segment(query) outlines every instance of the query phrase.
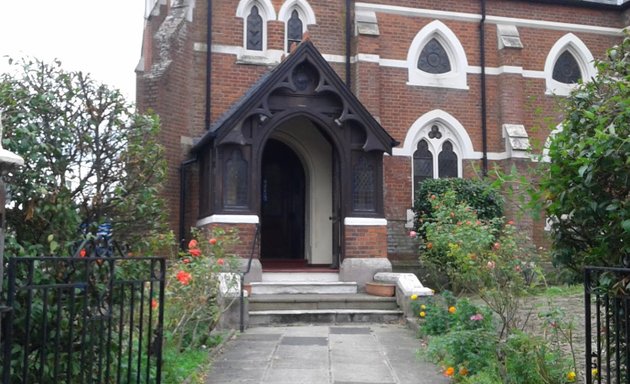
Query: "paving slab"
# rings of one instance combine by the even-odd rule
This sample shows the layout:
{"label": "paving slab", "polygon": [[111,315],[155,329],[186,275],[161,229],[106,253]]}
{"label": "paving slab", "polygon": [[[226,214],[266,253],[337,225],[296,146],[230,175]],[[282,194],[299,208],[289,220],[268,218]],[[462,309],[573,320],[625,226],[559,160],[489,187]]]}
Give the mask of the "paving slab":
{"label": "paving slab", "polygon": [[223,351],[215,357],[206,384],[225,384],[230,383],[257,384],[441,384],[450,382],[439,371],[436,366],[419,358],[417,351],[420,346],[412,331],[399,324],[368,324],[358,326],[328,325],[297,325],[251,328],[227,342]]}

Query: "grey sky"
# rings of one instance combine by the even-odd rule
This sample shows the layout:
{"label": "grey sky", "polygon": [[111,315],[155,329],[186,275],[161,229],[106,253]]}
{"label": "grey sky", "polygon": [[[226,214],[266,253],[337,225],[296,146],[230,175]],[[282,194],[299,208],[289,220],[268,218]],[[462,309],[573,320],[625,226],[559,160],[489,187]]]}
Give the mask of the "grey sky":
{"label": "grey sky", "polygon": [[37,57],[49,61],[55,58],[60,59],[66,69],[88,72],[99,81],[120,89],[131,101],[135,101],[135,69],[140,57],[144,16],[144,0],[0,0],[0,72],[4,72],[8,69],[6,55],[17,58],[25,55]]}

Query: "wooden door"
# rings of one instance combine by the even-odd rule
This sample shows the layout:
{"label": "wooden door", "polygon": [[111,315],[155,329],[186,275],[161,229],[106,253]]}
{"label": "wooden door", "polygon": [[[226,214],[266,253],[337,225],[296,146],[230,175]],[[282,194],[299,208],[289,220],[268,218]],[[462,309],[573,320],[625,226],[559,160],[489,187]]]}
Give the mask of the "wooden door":
{"label": "wooden door", "polygon": [[262,160],[261,197],[261,259],[304,260],[305,221],[305,176],[304,169],[300,160],[292,149],[280,141],[270,139],[265,147]]}

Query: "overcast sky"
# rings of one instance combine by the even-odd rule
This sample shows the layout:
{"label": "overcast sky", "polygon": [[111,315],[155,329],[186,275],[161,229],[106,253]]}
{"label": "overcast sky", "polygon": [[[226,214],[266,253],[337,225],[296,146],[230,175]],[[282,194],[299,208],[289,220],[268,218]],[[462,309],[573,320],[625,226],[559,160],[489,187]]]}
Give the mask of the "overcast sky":
{"label": "overcast sky", "polygon": [[60,59],[65,69],[91,73],[96,80],[120,89],[131,101],[135,101],[135,75],[134,70],[140,58],[145,0],[0,0],[0,72],[6,72],[8,67],[6,55],[17,58],[27,55],[49,61],[55,58]]}

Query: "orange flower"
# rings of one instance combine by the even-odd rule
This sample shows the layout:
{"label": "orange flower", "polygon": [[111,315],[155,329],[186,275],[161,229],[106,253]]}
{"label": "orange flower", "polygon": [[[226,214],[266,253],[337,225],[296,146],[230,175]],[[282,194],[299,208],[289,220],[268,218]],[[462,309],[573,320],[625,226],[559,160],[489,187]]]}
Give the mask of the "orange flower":
{"label": "orange flower", "polygon": [[466,376],[469,372],[467,368],[465,367],[461,367],[459,371],[459,375],[464,376]]}
{"label": "orange flower", "polygon": [[188,247],[189,249],[193,249],[198,247],[198,243],[197,240],[193,239],[189,242]]}
{"label": "orange flower", "polygon": [[191,274],[181,270],[177,273],[176,277],[179,282],[183,285],[188,285],[192,279],[192,275]]}
{"label": "orange flower", "polygon": [[455,306],[451,306],[448,308],[448,312],[452,314],[456,313],[456,308]]}
{"label": "orange flower", "polygon": [[151,302],[151,308],[153,309],[157,309],[159,305],[158,301],[156,299],[152,299]]}
{"label": "orange flower", "polygon": [[197,257],[201,255],[201,250],[197,248],[193,248],[195,249],[189,249],[189,252],[192,256]]}
{"label": "orange flower", "polygon": [[455,371],[456,370],[452,367],[448,367],[444,372],[444,376],[448,377],[452,377],[454,375]]}
{"label": "orange flower", "polygon": [[185,258],[181,261],[185,264],[189,264],[191,261],[191,259],[187,258]]}
{"label": "orange flower", "polygon": [[221,266],[223,266],[225,262],[224,259],[220,258],[218,259],[217,260],[217,264]]}
{"label": "orange flower", "polygon": [[210,238],[212,239],[208,239],[210,240],[208,241],[210,245],[216,245],[217,243],[217,239],[215,238]]}
{"label": "orange flower", "polygon": [[430,242],[429,241],[426,245],[426,248],[429,250],[433,248],[433,244]]}

